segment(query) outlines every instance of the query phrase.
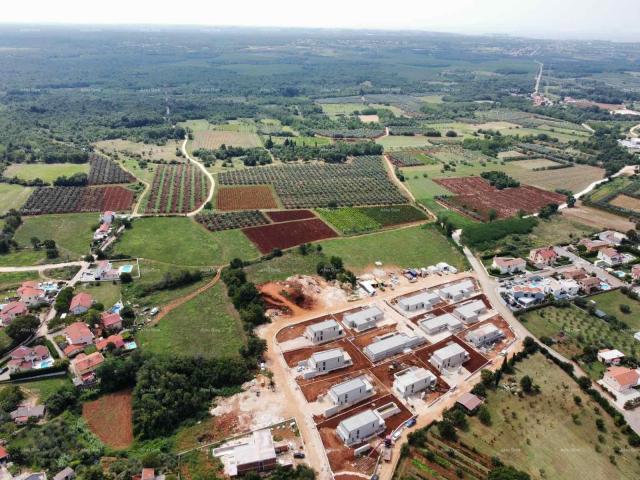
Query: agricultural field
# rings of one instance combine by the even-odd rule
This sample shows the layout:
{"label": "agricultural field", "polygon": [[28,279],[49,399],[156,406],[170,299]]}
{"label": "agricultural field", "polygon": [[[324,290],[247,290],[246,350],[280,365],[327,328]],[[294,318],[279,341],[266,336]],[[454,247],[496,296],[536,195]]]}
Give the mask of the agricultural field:
{"label": "agricultural field", "polygon": [[159,163],[182,162],[186,161],[181,152],[182,141],[170,140],[164,145],[147,144],[128,140],[116,139],[112,140],[105,140],[97,142],[94,145],[97,150],[107,154],[111,154],[117,156],[114,158],[124,157],[150,161]]}
{"label": "agricultural field", "polygon": [[539,158],[535,159],[531,159],[521,160],[517,161],[516,166],[521,167],[527,170],[531,170],[542,169],[550,167],[556,167],[560,165],[558,162],[544,158]]}
{"label": "agricultural field", "polygon": [[640,198],[632,197],[624,194],[620,194],[613,198],[609,203],[614,206],[617,207],[635,212],[640,213]]}
{"label": "agricultural field", "polygon": [[220,173],[218,177],[220,184],[225,186],[240,185],[273,185],[277,195],[286,209],[328,207],[333,202],[338,206],[403,204],[406,200],[389,177],[381,157],[368,156],[358,157],[345,164],[312,163],[270,166]]}
{"label": "agricultural field", "polygon": [[385,130],[381,128],[358,128],[356,129],[318,129],[314,130],[314,134],[323,137],[338,139],[342,138],[355,139],[371,139],[379,137],[385,134]]}
{"label": "agricultural field", "polygon": [[607,212],[603,210],[586,206],[581,202],[577,202],[576,207],[562,210],[562,216],[595,228],[601,230],[606,229],[610,229],[618,231],[625,232],[631,229],[635,228],[635,224],[624,217]]}
{"label": "agricultural field", "polygon": [[[601,310],[608,314],[616,317],[627,324],[632,330],[636,331],[640,330],[640,301],[628,297],[619,290],[602,293],[588,298],[595,303],[596,308]],[[620,310],[622,305],[630,306],[630,312]]]}
{"label": "agricultural field", "polygon": [[437,160],[431,157],[426,149],[406,148],[408,149],[396,150],[391,152],[387,155],[390,161],[394,166],[401,167],[406,167],[426,165],[433,165],[438,164]]}
{"label": "agricultural field", "polygon": [[82,415],[91,431],[106,445],[117,450],[125,449],[131,446],[133,442],[132,405],[131,390],[127,390],[104,395],[95,400],[83,403],[82,408]]}
{"label": "agricultural field", "polygon": [[44,250],[22,249],[24,250],[15,251],[5,254],[0,254],[0,267],[14,267],[35,265],[60,262],[64,261],[64,259],[59,258],[51,260],[46,258],[45,252]]}
{"label": "agricultural field", "polygon": [[267,185],[257,185],[255,186],[221,187],[217,189],[216,196],[216,208],[223,211],[234,210],[269,209],[273,209],[278,208],[278,203],[271,186]]}
{"label": "agricultural field", "polygon": [[114,254],[125,254],[134,257],[140,257],[173,265],[198,267],[227,264],[230,260],[237,257],[248,259],[258,257],[258,252],[239,230],[210,233],[191,218],[170,217],[136,218],[131,229],[127,230],[114,247]]}
{"label": "agricultural field", "polygon": [[332,117],[341,116],[348,116],[367,108],[367,105],[360,103],[324,103],[321,104],[323,112],[328,115]]}
{"label": "agricultural field", "polygon": [[34,190],[33,188],[25,187],[19,185],[15,185],[3,183],[0,183],[0,215],[5,213],[11,209],[20,209],[28,199]]}
{"label": "agricultural field", "polygon": [[249,148],[258,147],[262,147],[262,142],[256,131],[256,127],[252,123],[248,124],[239,123],[216,125],[211,124],[203,120],[197,120],[183,123],[193,130],[193,139],[189,143],[189,150],[206,149],[214,150],[220,148],[222,145]]}
{"label": "agricultural field", "polygon": [[180,356],[227,357],[237,356],[239,348],[244,344],[244,331],[236,312],[227,300],[223,284],[220,282],[206,290],[184,304],[171,311],[156,324],[145,328],[139,332],[137,337],[143,350],[151,353],[164,354],[169,351],[173,355]]}
{"label": "agricultural field", "polygon": [[361,233],[376,230],[384,227],[389,226],[426,220],[426,215],[421,211],[410,205],[397,205],[399,206],[377,207],[346,207],[335,209],[318,209],[318,212],[323,219],[332,225],[343,234],[348,234]]}
{"label": "agricultural field", "polygon": [[551,191],[558,189],[565,189],[570,191],[576,193],[584,189],[594,182],[603,179],[605,173],[603,169],[587,165],[582,165],[576,164],[571,167],[561,169],[549,170],[533,171],[526,168],[521,168],[520,165],[523,161],[511,162],[513,168],[509,170],[509,174],[522,183]]}
{"label": "agricultural field", "polygon": [[90,185],[113,184],[123,184],[135,182],[135,177],[128,172],[124,170],[112,160],[98,155],[91,157],[90,164],[90,169],[88,177],[88,182]]}
{"label": "agricultural field", "polygon": [[628,217],[640,218],[640,181],[634,178],[624,177],[619,177],[602,184],[586,197],[585,202],[589,205],[623,217]]}
{"label": "agricultural field", "polygon": [[207,177],[198,167],[191,165],[161,165],[156,168],[154,178],[149,192],[146,199],[145,214],[187,213],[200,207],[208,195],[209,183]]}
{"label": "agricultural field", "polygon": [[74,258],[88,254],[93,232],[99,223],[99,215],[91,213],[77,213],[73,214],[43,215],[32,217],[23,217],[23,223],[18,229],[15,235],[15,240],[23,247],[31,246],[30,238],[35,237],[42,241],[50,239],[55,241],[62,257],[68,255]]}
{"label": "agricultural field", "polygon": [[411,136],[395,135],[388,135],[376,139],[375,142],[381,145],[387,150],[391,150],[407,148],[418,148],[431,145],[430,141],[431,137],[429,137],[418,135]]}
{"label": "agricultural field", "polygon": [[212,232],[237,229],[269,224],[269,220],[265,217],[263,213],[257,210],[250,211],[241,211],[222,213],[216,213],[202,212],[195,216],[196,221]]}
{"label": "agricultural field", "polygon": [[21,213],[25,215],[38,215],[56,213],[99,212],[110,210],[119,212],[131,210],[134,198],[133,191],[120,186],[111,187],[52,187],[36,188],[21,209]]}
{"label": "agricultural field", "polygon": [[4,170],[3,175],[8,178],[16,177],[20,179],[30,181],[38,178],[47,183],[52,184],[54,180],[61,176],[69,176],[80,173],[89,173],[89,164],[61,163],[52,164],[38,163],[31,163],[29,164],[23,163],[21,164],[13,164],[9,166]]}
{"label": "agricultural field", "polygon": [[318,218],[287,222],[286,227],[277,223],[260,226],[244,228],[242,231],[256,246],[261,253],[265,254],[270,252],[275,249],[287,249],[304,243],[313,242],[337,236],[336,232],[325,223]]}
{"label": "agricultural field", "polygon": [[[584,478],[637,478],[640,474],[640,464],[637,459],[638,450],[628,446],[626,438],[614,424],[612,418],[583,393],[575,382],[553,363],[540,354],[536,354],[516,365],[515,375],[506,375],[506,381],[516,382],[525,375],[529,375],[540,388],[540,393],[521,397],[501,388],[489,392],[485,404],[491,416],[491,424],[487,426],[481,423],[477,416],[468,418],[469,431],[458,431],[460,444],[487,456],[497,456],[504,462],[530,474],[531,478],[569,480]],[[603,421],[602,431],[596,428],[596,419]],[[575,395],[581,398],[581,404],[577,405],[574,399]]]}
{"label": "agricultural field", "polygon": [[283,210],[279,211],[274,211],[266,212],[266,215],[275,223],[279,222],[283,222],[306,219],[315,217],[315,215],[312,211],[308,210]]}
{"label": "agricultural field", "polygon": [[104,304],[105,309],[110,308],[121,300],[121,283],[105,282],[97,282],[95,283],[80,283],[76,288],[76,292],[84,292],[90,294],[96,302]]}
{"label": "agricultural field", "polygon": [[359,271],[372,266],[376,261],[380,261],[387,267],[393,265],[399,267],[424,267],[441,262],[446,262],[462,270],[468,268],[464,257],[444,235],[432,225],[403,228],[347,238],[339,238],[322,242],[323,252],[328,256],[338,256],[343,258],[347,267]]}
{"label": "agricultural field", "polygon": [[275,281],[282,281],[294,275],[317,275],[316,269],[319,262],[327,260],[326,256],[313,250],[305,255],[303,255],[294,249],[285,252],[279,257],[275,257],[267,261],[256,262],[244,268],[248,280],[258,285],[268,282]]}

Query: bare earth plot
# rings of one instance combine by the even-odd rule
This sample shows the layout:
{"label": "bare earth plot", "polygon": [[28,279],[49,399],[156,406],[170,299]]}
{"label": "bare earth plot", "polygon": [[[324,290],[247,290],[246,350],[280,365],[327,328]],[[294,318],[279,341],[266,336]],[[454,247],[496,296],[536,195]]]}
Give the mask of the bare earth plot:
{"label": "bare earth plot", "polygon": [[621,194],[612,199],[609,203],[612,205],[634,211],[640,212],[640,199],[629,196],[630,195]]}
{"label": "bare earth plot", "polygon": [[545,158],[537,158],[535,159],[521,160],[516,163],[517,166],[524,168],[528,170],[532,170],[540,168],[545,168],[560,165],[556,162]]}
{"label": "bare earth plot", "polygon": [[182,157],[175,154],[180,150],[181,142],[175,141],[170,141],[162,146],[129,141],[130,140],[115,139],[96,142],[95,147],[106,154],[117,153],[121,155],[153,161],[164,162],[170,162],[172,161],[183,162],[187,161]]}
{"label": "bare earth plot", "polygon": [[582,223],[588,225],[601,229],[611,229],[624,232],[634,228],[634,224],[623,217],[594,208],[585,206],[579,203],[576,208],[568,208],[563,210],[562,214],[567,217]]}
{"label": "bare earth plot", "polygon": [[[586,165],[575,165],[575,166],[563,169],[535,171],[530,171],[525,168],[510,171],[511,175],[522,183],[538,187],[552,192],[558,189],[566,189],[575,192],[579,192],[595,181],[604,178],[604,170],[599,168]],[[515,164],[519,165],[525,161],[520,161]]]}

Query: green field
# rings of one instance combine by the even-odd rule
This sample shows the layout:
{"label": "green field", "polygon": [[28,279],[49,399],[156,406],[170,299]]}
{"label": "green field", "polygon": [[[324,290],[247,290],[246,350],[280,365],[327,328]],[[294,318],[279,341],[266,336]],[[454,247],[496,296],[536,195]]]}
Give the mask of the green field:
{"label": "green field", "polygon": [[142,330],[137,337],[143,350],[160,354],[185,355],[212,357],[225,357],[237,355],[239,348],[243,345],[244,332],[233,306],[228,302],[223,284],[219,283],[171,312],[161,319],[156,326],[151,326]]}
{"label": "green field", "polygon": [[119,253],[174,265],[199,267],[225,264],[235,257],[247,259],[254,258],[259,255],[256,249],[240,230],[230,230],[212,233],[206,230],[190,218],[178,217],[154,217],[136,219],[131,229],[126,231],[114,248],[115,253]]}
{"label": "green field", "polygon": [[105,309],[109,309],[120,300],[121,296],[120,291],[120,283],[104,282],[98,282],[96,283],[85,283],[79,284],[76,288],[76,293],[85,292],[91,295],[95,301],[104,305]]}
{"label": "green field", "polygon": [[330,104],[322,104],[321,106],[324,113],[330,116],[347,115],[351,115],[356,111],[360,111],[364,109],[368,108],[368,106],[360,103],[332,103]]}
{"label": "green field", "polygon": [[426,220],[426,215],[421,211],[412,206],[406,205],[397,205],[399,206],[377,207],[347,207],[328,209],[316,209],[320,216],[343,234],[350,234],[367,232],[376,230],[386,226],[395,225]]}
{"label": "green field", "polygon": [[244,267],[248,280],[258,285],[264,283],[271,281],[279,281],[284,280],[291,276],[298,275],[315,275],[317,264],[321,261],[327,261],[326,256],[322,253],[313,252],[306,255],[302,255],[295,249],[283,253],[282,257],[275,257],[270,260],[266,260]]}
{"label": "green field", "polygon": [[33,180],[38,178],[48,183],[53,183],[54,180],[61,176],[70,176],[79,173],[89,173],[89,163],[82,164],[64,163],[51,164],[37,163],[34,164],[14,164],[9,166],[4,172],[4,176],[11,178],[16,177],[25,180]]}
{"label": "green field", "polygon": [[0,273],[0,291],[4,291],[14,289],[20,286],[22,282],[30,280],[37,280],[39,276],[38,272],[32,271],[30,272],[20,272],[4,273]]}
{"label": "green field", "polygon": [[44,250],[35,251],[30,249],[25,249],[27,250],[13,251],[10,253],[0,255],[0,267],[28,266],[49,263],[56,263],[64,261],[62,258],[52,259],[47,259]]}
{"label": "green field", "polygon": [[11,209],[18,209],[22,207],[32,193],[33,188],[24,187],[19,185],[15,185],[3,183],[0,183],[0,214],[4,214]]}
{"label": "green field", "polygon": [[32,394],[38,397],[39,402],[43,403],[54,393],[61,387],[66,385],[71,386],[72,384],[70,380],[67,376],[61,376],[42,380],[22,382],[18,383],[22,390],[26,390],[26,393]]}
{"label": "green field", "polygon": [[428,137],[416,135],[416,136],[390,135],[376,139],[376,143],[383,145],[385,149],[391,149],[411,147],[420,147],[430,145]]}
{"label": "green field", "polygon": [[[586,479],[625,479],[640,478],[640,466],[637,449],[628,446],[626,438],[614,424],[611,417],[582,392],[576,383],[559,368],[539,353],[517,364],[515,374],[506,376],[508,382],[512,378],[517,382],[523,375],[529,375],[540,388],[539,394],[520,397],[500,388],[488,393],[486,405],[491,415],[492,424],[486,427],[475,417],[469,417],[469,432],[459,432],[460,441],[470,448],[490,456],[497,456],[504,462],[530,474],[533,479],[554,479],[563,480]],[[599,417],[604,423],[604,431],[600,432],[594,423]],[[575,405],[574,396],[581,397],[582,406]]]}
{"label": "green field", "polygon": [[[615,316],[627,324],[632,329],[636,331],[640,330],[640,302],[625,295],[619,290],[615,290],[590,297],[589,300],[596,302],[596,307],[609,315]],[[627,305],[631,309],[630,313],[623,313],[620,309],[620,305]]]}
{"label": "green field", "polygon": [[58,247],[62,261],[66,261],[67,256],[70,260],[76,260],[81,256],[88,254],[93,234],[93,230],[99,223],[99,215],[95,213],[74,213],[70,214],[45,215],[30,217],[23,217],[23,223],[16,232],[15,239],[21,246],[31,246],[30,239],[36,237],[43,241],[49,239],[54,240]]}
{"label": "green field", "polygon": [[388,266],[393,265],[400,267],[424,267],[441,262],[446,262],[460,269],[467,268],[466,261],[463,255],[432,225],[390,230],[348,238],[343,238],[328,240],[321,243],[324,253],[329,256],[335,255],[343,258],[347,267],[357,270],[373,265],[377,260]]}

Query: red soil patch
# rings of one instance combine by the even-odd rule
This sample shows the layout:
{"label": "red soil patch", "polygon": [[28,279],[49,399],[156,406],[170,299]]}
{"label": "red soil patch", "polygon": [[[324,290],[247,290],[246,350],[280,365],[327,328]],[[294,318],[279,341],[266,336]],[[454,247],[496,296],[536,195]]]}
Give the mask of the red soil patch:
{"label": "red soil patch", "polygon": [[499,315],[497,315],[489,319],[478,323],[456,334],[457,337],[466,341],[465,338],[469,333],[487,324],[492,324],[499,328],[504,335],[504,338],[500,341],[493,344],[491,350],[484,353],[484,356],[488,358],[494,358],[515,339],[515,334],[510,328],[508,323]]}
{"label": "red soil patch", "polygon": [[132,407],[131,394],[131,389],[105,395],[96,400],[84,403],[82,414],[86,421],[91,431],[105,444],[115,449],[124,449],[129,447],[133,442]]}
{"label": "red soil patch", "polygon": [[280,211],[266,212],[267,216],[274,222],[283,222],[297,220],[307,219],[311,218],[315,218],[315,214],[309,210],[286,210]]}
{"label": "red soil patch", "polygon": [[514,216],[521,210],[529,214],[537,212],[544,206],[550,203],[561,204],[566,200],[566,196],[527,185],[499,190],[490,185],[487,181],[479,177],[462,177],[458,178],[443,178],[433,180],[457,195],[439,200],[445,204],[461,211],[472,217],[484,220],[488,219],[489,210],[495,210],[499,218],[506,218]]}
{"label": "red soil patch", "polygon": [[301,285],[295,282],[290,282],[285,285],[278,282],[271,282],[261,285],[259,288],[262,298],[267,308],[276,309],[286,314],[292,314],[296,315],[305,313],[313,308],[313,300],[305,295]]}
{"label": "red soil patch", "polygon": [[261,253],[266,254],[277,248],[280,249],[287,249],[302,244],[335,237],[337,236],[336,232],[318,218],[296,221],[284,223],[259,226],[242,229],[245,234],[257,247]]}
{"label": "red soil patch", "polygon": [[218,191],[216,197],[216,205],[219,210],[244,210],[263,209],[278,208],[277,202],[270,186],[261,186],[222,187]]}
{"label": "red soil patch", "polygon": [[278,343],[289,341],[302,336],[307,327],[312,324],[319,323],[326,320],[335,319],[331,314],[327,314],[322,316],[311,319],[285,327],[279,331],[276,335],[276,339]]}

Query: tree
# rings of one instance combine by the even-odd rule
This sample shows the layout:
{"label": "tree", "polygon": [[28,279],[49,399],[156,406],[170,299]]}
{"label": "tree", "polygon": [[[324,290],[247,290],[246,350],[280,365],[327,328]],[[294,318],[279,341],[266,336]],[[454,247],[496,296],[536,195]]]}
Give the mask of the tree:
{"label": "tree", "polygon": [[30,242],[35,250],[39,250],[41,246],[41,242],[39,238],[34,236],[35,237],[31,237]]}
{"label": "tree", "polygon": [[61,387],[48,398],[45,403],[48,410],[52,415],[56,416],[67,410],[76,410],[78,406],[78,390],[70,385],[66,385]]}
{"label": "tree", "polygon": [[54,307],[57,313],[68,313],[70,304],[73,297],[73,287],[66,287],[59,292],[54,303]]}
{"label": "tree", "polygon": [[510,466],[500,466],[493,469],[489,474],[486,480],[531,480],[531,477],[527,473],[517,470]]}
{"label": "tree", "polygon": [[132,283],[133,279],[132,275],[130,273],[126,272],[122,272],[120,275],[120,280],[122,284],[128,284]]}
{"label": "tree", "polygon": [[490,222],[494,221],[497,217],[498,215],[496,210],[494,209],[490,209],[488,212],[488,219]]}
{"label": "tree", "polygon": [[490,412],[488,408],[484,405],[482,405],[479,410],[478,413],[478,417],[481,423],[482,423],[487,426],[491,425],[492,421]]}
{"label": "tree", "polygon": [[442,421],[438,423],[438,431],[441,437],[446,440],[454,442],[457,441],[458,438],[456,430],[454,426],[450,421],[446,420],[442,420]]}
{"label": "tree", "polygon": [[23,315],[15,318],[5,329],[7,335],[17,343],[18,343],[28,338],[36,332],[40,324],[39,319],[32,315]]}
{"label": "tree", "polygon": [[533,382],[532,378],[528,375],[526,375],[521,378],[520,383],[521,389],[522,387],[523,392],[527,393],[531,393],[533,389]]}
{"label": "tree", "polygon": [[481,376],[482,382],[486,387],[493,388],[495,385],[495,379],[494,374],[491,370],[483,369],[481,371]]}

